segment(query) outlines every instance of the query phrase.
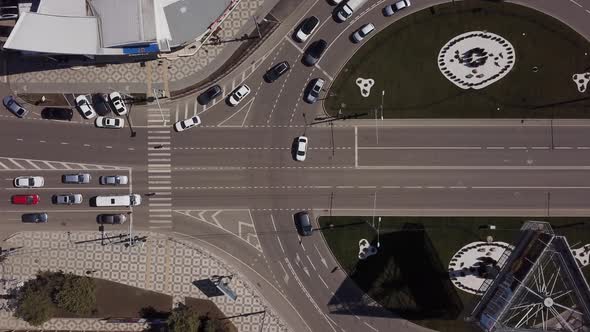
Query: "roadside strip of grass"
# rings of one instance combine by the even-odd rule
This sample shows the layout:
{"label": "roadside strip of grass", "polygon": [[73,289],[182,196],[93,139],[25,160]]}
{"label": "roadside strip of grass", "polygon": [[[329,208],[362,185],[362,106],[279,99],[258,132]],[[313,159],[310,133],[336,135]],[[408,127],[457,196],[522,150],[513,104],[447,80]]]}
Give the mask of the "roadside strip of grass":
{"label": "roadside strip of grass", "polygon": [[[463,319],[470,311],[479,298],[455,288],[448,277],[448,264],[455,253],[466,244],[477,241],[486,241],[488,236],[492,236],[493,240],[514,244],[523,223],[529,220],[540,220],[550,222],[556,234],[565,236],[572,247],[577,248],[590,242],[590,218],[488,217],[382,217],[379,239],[380,245],[378,253],[364,260],[358,260],[359,240],[367,239],[373,246],[377,246],[377,236],[378,218],[368,217],[320,217],[319,222],[323,236],[341,266],[358,287],[391,312],[416,323],[440,331],[480,331],[472,325],[465,323]],[[582,270],[586,278],[590,279],[590,267]],[[496,225],[496,230],[489,229],[485,225]]]}

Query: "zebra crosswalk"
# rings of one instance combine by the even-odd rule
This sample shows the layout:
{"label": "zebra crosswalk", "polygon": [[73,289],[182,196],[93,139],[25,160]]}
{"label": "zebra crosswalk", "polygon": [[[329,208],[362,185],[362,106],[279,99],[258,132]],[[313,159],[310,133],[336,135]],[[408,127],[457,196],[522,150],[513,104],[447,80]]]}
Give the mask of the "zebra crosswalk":
{"label": "zebra crosswalk", "polygon": [[[160,117],[157,121],[154,116],[149,116],[155,113],[160,113],[160,109],[156,109],[155,112],[148,113],[147,166],[148,189],[150,193],[148,199],[148,217],[149,227],[155,229],[172,228],[172,181],[171,166],[172,162],[170,142],[171,144],[171,128],[169,124],[169,113],[162,110],[162,114],[156,114]],[[150,119],[155,120],[150,123]],[[167,127],[162,127],[162,125],[167,125]]]}

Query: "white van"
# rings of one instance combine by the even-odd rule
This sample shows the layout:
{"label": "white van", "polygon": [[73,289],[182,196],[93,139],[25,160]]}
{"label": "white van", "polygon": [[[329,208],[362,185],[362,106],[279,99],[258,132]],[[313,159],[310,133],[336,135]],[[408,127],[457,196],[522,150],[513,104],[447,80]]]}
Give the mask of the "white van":
{"label": "white van", "polygon": [[137,194],[133,194],[129,195],[97,196],[95,199],[95,205],[98,207],[125,206],[136,206],[141,204],[141,196]]}

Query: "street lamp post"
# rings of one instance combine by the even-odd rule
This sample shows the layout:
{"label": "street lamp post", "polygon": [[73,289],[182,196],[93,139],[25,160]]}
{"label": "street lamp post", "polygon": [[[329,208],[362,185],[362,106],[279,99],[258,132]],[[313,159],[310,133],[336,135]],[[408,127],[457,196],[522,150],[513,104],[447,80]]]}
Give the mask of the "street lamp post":
{"label": "street lamp post", "polygon": [[380,236],[379,238],[380,231],[381,217],[378,218],[377,236],[377,248],[381,247],[380,246]]}
{"label": "street lamp post", "polygon": [[381,120],[383,120],[383,111],[384,105],[383,107],[384,100],[384,96],[385,92],[386,91],[382,90],[381,101]]}

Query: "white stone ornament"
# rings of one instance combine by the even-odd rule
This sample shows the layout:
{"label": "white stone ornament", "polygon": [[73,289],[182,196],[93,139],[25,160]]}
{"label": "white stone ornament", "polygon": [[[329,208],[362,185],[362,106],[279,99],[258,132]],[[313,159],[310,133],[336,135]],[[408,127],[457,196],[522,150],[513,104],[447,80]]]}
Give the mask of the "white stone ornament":
{"label": "white stone ornament", "polygon": [[370,91],[375,82],[373,81],[375,80],[371,79],[357,78],[356,83],[359,86],[360,90],[362,96],[366,98],[370,95]]}
{"label": "white stone ornament", "polygon": [[584,93],[586,91],[588,84],[590,81],[590,72],[585,72],[587,73],[574,74],[572,77],[573,81],[576,83],[578,90],[580,93]]}
{"label": "white stone ornament", "polygon": [[438,56],[438,65],[441,72],[446,78],[462,89],[481,89],[501,79],[513,68],[516,58],[514,47],[504,38],[492,33],[483,31],[472,31],[457,36],[445,44],[441,49]]}
{"label": "white stone ornament", "polygon": [[373,246],[365,239],[361,239],[359,242],[359,250],[358,259],[363,260],[371,256],[376,254],[378,250]]}
{"label": "white stone ornament", "polygon": [[573,255],[581,267],[585,267],[589,265],[590,265],[590,244],[587,244],[577,249],[573,249],[571,250]]}

